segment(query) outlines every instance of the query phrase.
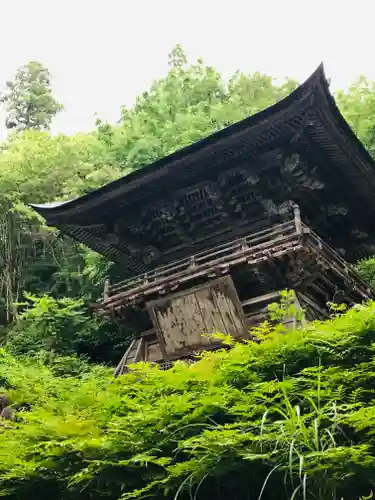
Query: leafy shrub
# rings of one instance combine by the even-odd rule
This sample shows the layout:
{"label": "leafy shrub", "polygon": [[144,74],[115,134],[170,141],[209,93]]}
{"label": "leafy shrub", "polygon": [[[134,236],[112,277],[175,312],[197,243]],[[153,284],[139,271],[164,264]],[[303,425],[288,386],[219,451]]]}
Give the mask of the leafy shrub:
{"label": "leafy shrub", "polygon": [[58,355],[52,351],[40,350],[42,351],[17,358],[26,362],[40,363],[50,368],[52,375],[60,377],[79,377],[91,371],[92,366],[88,359],[83,356],[78,356],[74,354],[67,356]]}
{"label": "leafy shrub", "polygon": [[83,299],[66,297],[62,298],[54,298],[47,294],[38,296],[28,293],[24,295],[28,301],[21,305],[24,309],[17,322],[8,334],[6,342],[7,347],[12,354],[20,356],[36,354],[43,350],[60,356],[83,356],[94,361],[114,363],[118,361],[129,343],[131,333],[114,325],[100,320],[91,312]]}
{"label": "leafy shrub", "polygon": [[21,315],[18,323],[11,334],[8,340],[8,347],[15,354],[19,355],[37,352],[40,350],[48,350],[60,353],[70,354],[74,353],[74,344],[78,335],[83,335],[95,328],[95,319],[88,315],[82,299],[66,298],[54,299],[48,295],[44,295],[40,297],[27,293],[25,296],[28,302],[24,304],[25,308]]}
{"label": "leafy shrub", "polygon": [[179,361],[169,372],[143,364],[134,366],[132,373],[113,380],[108,369],[97,367],[80,374],[80,378],[53,376],[50,369],[34,360],[22,363],[4,351],[0,353],[0,390],[7,392],[19,410],[16,422],[8,426],[0,436],[0,493],[8,499],[50,498],[111,499],[161,498],[178,499],[234,498],[238,499],[261,498],[268,500],[311,499],[355,499],[368,496],[373,488],[375,460],[375,303],[359,306],[326,322],[317,322],[302,329],[284,334],[269,331],[269,338],[261,343],[237,343],[232,349],[203,354],[201,361],[189,366]]}
{"label": "leafy shrub", "polygon": [[356,266],[356,270],[362,279],[366,282],[374,289],[375,289],[375,258],[371,258],[369,259],[365,259],[358,262]]}

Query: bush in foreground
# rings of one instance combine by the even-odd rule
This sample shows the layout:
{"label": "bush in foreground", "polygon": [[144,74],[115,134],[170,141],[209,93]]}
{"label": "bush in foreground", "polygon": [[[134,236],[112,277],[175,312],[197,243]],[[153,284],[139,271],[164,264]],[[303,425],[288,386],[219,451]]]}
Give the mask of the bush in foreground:
{"label": "bush in foreground", "polygon": [[136,366],[131,374],[113,380],[108,369],[97,367],[74,378],[53,376],[49,368],[34,361],[20,362],[3,351],[0,358],[0,384],[18,409],[16,422],[6,423],[0,435],[0,493],[7,499],[134,499],[138,498],[201,499],[215,498],[222,499],[357,499],[371,495],[375,472],[375,303],[358,307],[332,320],[311,325],[302,330],[281,335],[274,331],[262,344],[236,344],[231,350],[205,354],[199,362],[189,367],[179,362],[173,369],[164,372],[149,366]]}

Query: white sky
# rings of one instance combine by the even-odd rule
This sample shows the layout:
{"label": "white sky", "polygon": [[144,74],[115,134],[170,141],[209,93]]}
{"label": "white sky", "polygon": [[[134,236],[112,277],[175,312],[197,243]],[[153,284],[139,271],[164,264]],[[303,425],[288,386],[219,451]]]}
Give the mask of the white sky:
{"label": "white sky", "polygon": [[[54,94],[66,108],[54,122],[53,130],[70,133],[92,129],[95,113],[113,123],[119,118],[121,104],[131,105],[137,94],[167,72],[167,56],[176,43],[181,43],[190,58],[195,59],[199,56],[228,76],[238,69],[245,71],[261,71],[276,77],[289,76],[304,80],[322,60],[334,88],[346,87],[357,75],[364,74],[375,80],[374,36],[375,0],[282,0],[105,0],[0,0],[0,90],[7,79],[11,79],[17,68],[31,60],[38,60],[48,67],[52,75]],[[0,140],[4,135],[4,129],[0,128]],[[0,123],[4,117],[3,109],[0,113]]]}

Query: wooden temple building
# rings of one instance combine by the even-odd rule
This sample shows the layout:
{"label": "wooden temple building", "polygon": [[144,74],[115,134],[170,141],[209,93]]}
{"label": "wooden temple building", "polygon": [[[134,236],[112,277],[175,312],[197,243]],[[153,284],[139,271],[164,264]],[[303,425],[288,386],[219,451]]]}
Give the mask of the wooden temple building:
{"label": "wooden temple building", "polygon": [[324,318],[328,313],[327,302],[357,303],[368,299],[372,293],[348,264],[375,253],[375,166],[373,160],[349,127],[336,106],[321,65],[308,80],[284,99],[269,108],[82,197],[66,202],[33,206],[49,224],[121,265],[123,282],[106,284],[103,299],[96,307],[99,313],[133,326],[137,334],[117,368],[116,375],[125,372],[129,364],[143,359],[166,366],[175,360],[189,358],[200,350],[218,347],[218,340],[210,333],[227,333],[239,338],[246,337],[250,328],[265,318],[267,304],[276,300],[282,289],[294,290],[296,299],[305,312],[307,319]]}

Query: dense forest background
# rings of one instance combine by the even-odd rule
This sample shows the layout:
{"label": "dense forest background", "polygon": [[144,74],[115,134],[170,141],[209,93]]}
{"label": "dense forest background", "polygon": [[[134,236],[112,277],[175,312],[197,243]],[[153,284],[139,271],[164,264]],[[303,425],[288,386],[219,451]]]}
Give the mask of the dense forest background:
{"label": "dense forest background", "polygon": [[[43,499],[110,499],[159,498],[193,500],[211,498],[244,500],[371,499],[375,466],[374,389],[375,367],[375,307],[372,302],[344,312],[337,306],[330,321],[308,324],[303,331],[284,333],[264,323],[255,333],[265,342],[235,345],[231,350],[204,354],[202,360],[190,367],[180,362],[165,373],[156,367],[138,366],[132,374],[113,380],[112,369],[131,339],[132,332],[95,318],[89,305],[100,297],[105,276],[120,277],[122,271],[97,254],[49,229],[27,204],[69,199],[79,196],[265,108],[288,95],[299,83],[290,79],[278,84],[269,75],[236,73],[228,81],[201,60],[189,64],[181,47],[176,45],[169,57],[170,72],[139,96],[133,107],[119,110],[120,120],[116,125],[97,120],[95,131],[70,136],[49,134],[50,123],[63,106],[55,100],[49,70],[34,60],[19,70],[0,97],[6,113],[7,140],[0,144],[0,336],[0,412],[11,407],[11,419],[0,418],[0,496],[10,500]],[[345,117],[370,152],[375,156],[375,83],[361,76],[345,91],[335,91],[335,100]],[[374,258],[356,265],[363,278],[375,285]]]}

